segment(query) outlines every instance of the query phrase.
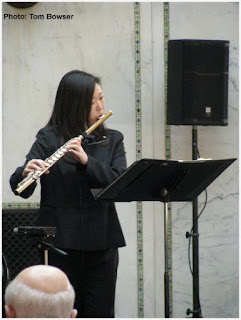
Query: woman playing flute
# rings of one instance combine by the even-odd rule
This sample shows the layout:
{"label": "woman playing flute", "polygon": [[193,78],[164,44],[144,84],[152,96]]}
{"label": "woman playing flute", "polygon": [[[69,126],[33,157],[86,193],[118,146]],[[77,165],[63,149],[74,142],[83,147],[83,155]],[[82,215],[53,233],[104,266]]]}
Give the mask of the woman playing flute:
{"label": "woman playing flute", "polygon": [[[76,300],[75,307],[78,311],[78,317],[106,318],[114,316],[114,309],[115,291],[118,263],[118,248],[126,245],[118,218],[114,203],[100,203],[95,200],[91,192],[91,188],[104,188],[126,170],[126,159],[123,141],[123,136],[119,131],[107,129],[102,123],[98,128],[94,130],[92,135],[83,140],[79,138],[74,139],[67,145],[68,153],[40,177],[41,187],[41,195],[38,225],[56,227],[55,246],[67,252],[67,256],[59,255],[49,250],[49,264],[59,267],[67,274],[76,292]],[[11,189],[15,192],[18,183],[32,171],[40,171],[48,166],[44,160],[71,138],[77,137],[97,121],[104,113],[105,105],[104,96],[99,78],[82,71],[74,70],[64,75],[59,85],[52,114],[46,126],[37,133],[36,140],[27,155],[23,166],[18,167],[10,179]],[[23,191],[20,196],[26,199],[32,195],[36,186],[36,181]]]}

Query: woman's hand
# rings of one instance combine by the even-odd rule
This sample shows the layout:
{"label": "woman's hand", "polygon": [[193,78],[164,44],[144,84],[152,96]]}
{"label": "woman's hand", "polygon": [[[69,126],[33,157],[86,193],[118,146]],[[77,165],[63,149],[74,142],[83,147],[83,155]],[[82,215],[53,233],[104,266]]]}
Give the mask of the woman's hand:
{"label": "woman's hand", "polygon": [[87,165],[88,159],[88,157],[81,144],[81,138],[75,138],[69,142],[67,148],[68,152],[74,157],[74,159],[81,163],[83,165]]}
{"label": "woman's hand", "polygon": [[[47,167],[48,167],[48,164],[43,161],[45,160],[37,159],[31,159],[27,164],[22,174],[23,178],[25,178],[30,172],[35,171],[41,171]],[[45,174],[49,174],[50,172],[51,171],[47,170],[43,173]]]}

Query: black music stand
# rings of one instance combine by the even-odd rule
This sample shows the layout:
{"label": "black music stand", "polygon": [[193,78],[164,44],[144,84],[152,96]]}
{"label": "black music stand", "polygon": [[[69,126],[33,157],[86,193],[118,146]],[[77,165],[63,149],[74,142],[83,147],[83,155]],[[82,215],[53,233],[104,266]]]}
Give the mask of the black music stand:
{"label": "black music stand", "polygon": [[105,189],[93,189],[91,190],[96,200],[118,202],[143,201],[159,201],[164,202],[164,239],[165,261],[165,272],[164,276],[165,286],[165,317],[170,318],[169,306],[170,302],[169,287],[168,256],[167,228],[168,214],[168,202],[178,202],[191,201],[196,198],[203,191],[230,165],[237,159],[233,158],[232,159],[214,160],[202,160],[182,161],[166,160],[144,159],[135,162],[121,175]]}

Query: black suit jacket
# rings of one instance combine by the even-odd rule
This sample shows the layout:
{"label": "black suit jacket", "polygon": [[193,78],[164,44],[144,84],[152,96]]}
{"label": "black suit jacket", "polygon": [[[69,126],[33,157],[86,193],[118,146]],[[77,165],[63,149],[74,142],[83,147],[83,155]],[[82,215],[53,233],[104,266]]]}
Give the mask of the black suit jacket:
{"label": "black suit jacket", "polygon": [[[83,166],[79,163],[69,161],[65,156],[56,162],[50,169],[50,174],[40,176],[41,188],[41,194],[40,211],[38,224],[42,226],[52,226],[57,228],[55,240],[55,245],[64,249],[83,250],[87,251],[102,250],[124,246],[125,242],[115,207],[114,203],[102,203],[95,200],[90,190],[92,188],[101,188],[108,185],[122,173],[126,170],[126,159],[123,141],[123,136],[119,131],[107,129],[106,134],[108,140],[103,143],[95,144],[87,144],[83,147],[88,155],[88,162],[87,166]],[[47,126],[38,132],[36,140],[27,156],[24,165],[16,169],[10,180],[11,187],[13,191],[16,189],[17,185],[22,179],[22,173],[28,161],[32,159],[45,159],[54,153],[62,145],[60,139],[57,129],[51,126]],[[36,186],[36,181],[19,195],[25,199],[31,196]]]}

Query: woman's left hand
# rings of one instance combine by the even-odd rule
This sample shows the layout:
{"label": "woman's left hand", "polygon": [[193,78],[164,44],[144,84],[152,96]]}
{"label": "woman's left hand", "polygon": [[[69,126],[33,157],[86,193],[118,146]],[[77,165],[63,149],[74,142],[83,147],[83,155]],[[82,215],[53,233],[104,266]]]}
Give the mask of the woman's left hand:
{"label": "woman's left hand", "polygon": [[83,165],[87,165],[88,159],[88,157],[81,144],[81,139],[79,138],[74,138],[73,140],[68,143],[67,149],[70,154],[79,162]]}

